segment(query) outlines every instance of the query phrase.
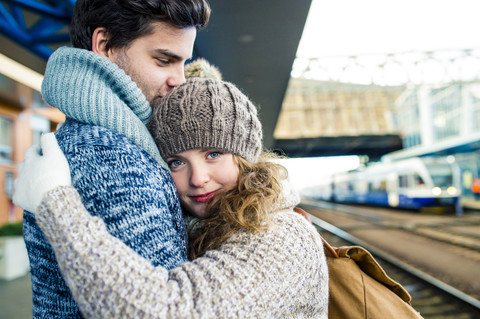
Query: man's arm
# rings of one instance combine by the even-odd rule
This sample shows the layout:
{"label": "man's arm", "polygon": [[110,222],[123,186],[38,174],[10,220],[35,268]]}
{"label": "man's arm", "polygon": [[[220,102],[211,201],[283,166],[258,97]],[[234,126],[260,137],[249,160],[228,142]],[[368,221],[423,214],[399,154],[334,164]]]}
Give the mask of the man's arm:
{"label": "man's arm", "polygon": [[82,318],[80,311],[71,294],[70,290],[64,280],[57,263],[54,252],[48,241],[43,233],[36,223],[34,214],[24,210],[23,219],[23,232],[29,258],[30,266],[32,290],[32,318],[60,318],[58,319]]}
{"label": "man's arm", "polygon": [[104,222],[109,233],[119,239],[141,256],[147,259],[155,266],[161,266],[171,269],[186,261],[186,248],[187,242],[185,225],[174,183],[169,172],[140,151],[135,145],[103,146],[77,146],[72,154],[66,153],[72,175],[72,184],[78,191],[83,203],[90,214],[101,218]]}
{"label": "man's arm", "polygon": [[109,235],[102,221],[98,218],[91,217],[84,208],[78,195],[73,187],[59,187],[47,193],[37,214],[38,223],[54,247],[60,267],[84,315],[88,318],[135,318],[140,317],[153,318],[176,317],[278,317],[284,313],[294,314],[297,310],[306,316],[326,318],[328,287],[328,272],[320,238],[312,226],[296,213],[286,214],[275,227],[256,235],[242,233],[228,241],[218,250],[208,252],[205,256],[169,271],[161,267],[154,268],[149,262],[139,256],[117,239]]}
{"label": "man's arm", "polygon": [[[156,266],[161,265],[169,270],[186,260],[186,232],[175,188],[169,172],[164,169],[145,152],[124,138],[104,129],[67,123],[59,132],[59,144],[64,148],[55,152],[61,154],[65,153],[72,172],[71,177],[72,182],[79,190],[82,198],[90,213],[103,219],[109,232]],[[29,212],[24,213],[24,235],[30,260],[33,298],[33,318],[56,317],[54,318],[80,318],[80,313],[63,278],[56,262],[53,250],[35,221],[35,217]],[[46,163],[50,169],[44,171],[43,181],[53,179],[52,172],[58,172],[60,165],[55,164],[54,158],[45,159],[33,158],[34,163]],[[35,170],[27,176],[37,176],[39,171]],[[44,149],[44,156],[51,153]],[[67,172],[70,176],[70,171],[66,163]],[[57,149],[56,140],[52,139]]]}

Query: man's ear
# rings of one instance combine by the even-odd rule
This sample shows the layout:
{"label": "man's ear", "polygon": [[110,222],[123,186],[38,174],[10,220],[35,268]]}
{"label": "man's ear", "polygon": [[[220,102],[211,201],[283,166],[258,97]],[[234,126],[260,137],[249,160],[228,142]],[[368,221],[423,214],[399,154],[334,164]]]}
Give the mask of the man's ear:
{"label": "man's ear", "polygon": [[102,56],[106,58],[109,58],[109,53],[107,49],[106,51],[106,46],[108,39],[108,34],[107,30],[103,27],[99,27],[94,30],[92,37],[92,50],[93,52]]}

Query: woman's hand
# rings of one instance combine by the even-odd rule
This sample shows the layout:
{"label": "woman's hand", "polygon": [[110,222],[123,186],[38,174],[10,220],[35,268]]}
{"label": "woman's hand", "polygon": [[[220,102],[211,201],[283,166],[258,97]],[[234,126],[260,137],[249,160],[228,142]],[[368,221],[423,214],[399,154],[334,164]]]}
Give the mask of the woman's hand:
{"label": "woman's hand", "polygon": [[67,160],[59,147],[56,139],[53,133],[49,133],[41,135],[41,144],[33,146],[26,150],[24,161],[18,165],[19,175],[14,184],[15,188],[13,198],[14,204],[28,211],[35,213],[44,195],[49,191],[59,186],[67,186],[71,185],[70,171]]}

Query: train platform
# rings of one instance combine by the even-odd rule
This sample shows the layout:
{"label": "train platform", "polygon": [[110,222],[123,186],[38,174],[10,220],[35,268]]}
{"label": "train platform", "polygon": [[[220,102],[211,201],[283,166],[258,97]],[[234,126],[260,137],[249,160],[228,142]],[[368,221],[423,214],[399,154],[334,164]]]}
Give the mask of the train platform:
{"label": "train platform", "polygon": [[31,289],[30,274],[8,281],[4,280],[0,280],[0,319],[32,319],[32,296]]}
{"label": "train platform", "polygon": [[472,278],[479,278],[480,272],[478,265],[480,258],[480,211],[467,211],[462,215],[452,215],[424,214],[402,210],[395,211],[390,209],[366,206],[353,206],[308,200],[304,199],[301,206],[309,213],[339,228],[360,240],[369,246],[382,251],[417,269],[426,273],[451,286],[480,300],[480,283]]}
{"label": "train platform", "polygon": [[464,208],[467,209],[480,210],[480,200],[477,200],[472,197],[465,197],[461,199],[461,203]]}

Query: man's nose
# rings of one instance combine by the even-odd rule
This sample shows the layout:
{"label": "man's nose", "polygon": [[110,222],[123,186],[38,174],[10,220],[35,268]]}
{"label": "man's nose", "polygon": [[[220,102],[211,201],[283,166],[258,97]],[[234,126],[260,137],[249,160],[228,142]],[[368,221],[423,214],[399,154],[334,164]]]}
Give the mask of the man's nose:
{"label": "man's nose", "polygon": [[186,82],[184,70],[184,65],[182,65],[178,67],[173,69],[167,81],[169,88],[173,88],[182,84]]}

